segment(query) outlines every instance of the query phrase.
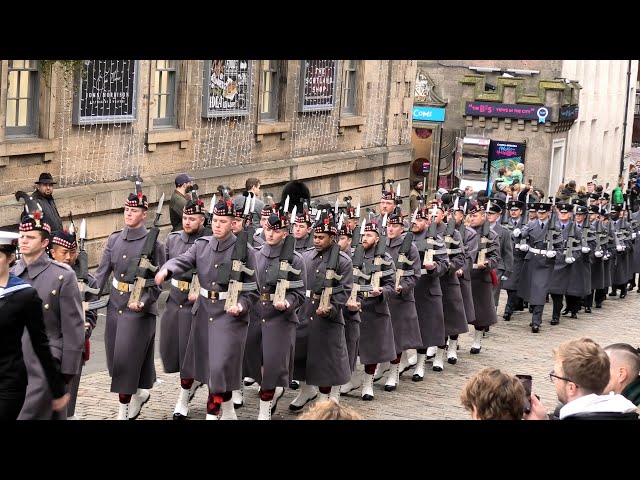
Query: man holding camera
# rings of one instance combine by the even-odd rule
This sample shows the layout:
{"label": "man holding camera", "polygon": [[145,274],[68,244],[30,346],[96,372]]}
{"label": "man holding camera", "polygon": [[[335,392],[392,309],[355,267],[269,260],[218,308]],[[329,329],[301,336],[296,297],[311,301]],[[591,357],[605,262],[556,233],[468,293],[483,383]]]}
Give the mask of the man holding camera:
{"label": "man holding camera", "polygon": [[193,199],[190,193],[193,188],[193,184],[194,178],[184,173],[180,173],[175,178],[174,182],[176,187],[170,200],[170,220],[172,227],[172,232],[182,230],[182,223],[183,211],[187,201]]}

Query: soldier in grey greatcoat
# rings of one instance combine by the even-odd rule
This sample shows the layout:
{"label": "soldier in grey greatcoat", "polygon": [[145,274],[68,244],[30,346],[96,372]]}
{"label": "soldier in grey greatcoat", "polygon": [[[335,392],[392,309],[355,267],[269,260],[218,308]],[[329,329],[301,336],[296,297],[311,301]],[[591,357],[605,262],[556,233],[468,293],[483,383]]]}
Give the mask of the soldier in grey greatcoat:
{"label": "soldier in grey greatcoat", "polygon": [[496,271],[496,275],[500,283],[493,291],[495,305],[497,311],[501,289],[503,289],[502,282],[508,280],[512,274],[513,270],[513,240],[511,234],[511,230],[502,226],[500,222],[503,209],[506,208],[506,202],[502,200],[494,198],[491,203],[487,217],[490,223],[490,227],[498,236],[500,245],[499,262]]}
{"label": "soldier in grey greatcoat", "polygon": [[422,381],[424,377],[424,372],[428,348],[437,345],[444,345],[446,340],[444,323],[443,298],[441,286],[441,278],[448,271],[449,265],[446,253],[446,247],[443,243],[444,239],[441,235],[436,237],[436,242],[442,245],[434,245],[433,261],[424,264],[424,257],[427,247],[426,238],[430,211],[425,207],[420,210],[412,227],[414,235],[414,242],[419,253],[421,273],[417,280],[414,290],[415,306],[418,317],[421,337],[421,346],[417,350],[417,361],[412,378],[413,381]]}
{"label": "soldier in grey greatcoat", "polygon": [[592,271],[592,265],[595,261],[595,232],[591,229],[587,220],[586,228],[584,225],[589,209],[585,205],[577,204],[578,200],[574,200],[574,209],[576,229],[581,239],[580,248],[581,255],[573,255],[576,259],[576,264],[574,268],[577,278],[582,280],[582,294],[576,301],[579,310],[581,306],[585,306],[585,313],[591,313],[591,308],[592,304],[586,302],[587,299],[591,300],[591,293],[593,288],[591,283]]}
{"label": "soldier in grey greatcoat", "polygon": [[312,225],[312,220],[310,216],[310,212],[308,210],[304,210],[297,213],[293,227],[293,235],[296,240],[296,251],[301,253],[313,247],[314,245],[314,237]]}
{"label": "soldier in grey greatcoat", "polygon": [[453,213],[456,221],[456,228],[462,239],[462,244],[464,248],[464,263],[462,267],[456,271],[460,284],[460,289],[462,294],[465,316],[468,324],[472,324],[475,319],[475,313],[471,283],[471,274],[477,253],[478,243],[476,238],[477,234],[475,230],[464,223],[467,208],[470,203],[468,201],[463,204],[459,204],[457,209],[454,209]]}
{"label": "soldier in grey greatcoat", "polygon": [[[275,410],[278,400],[284,393],[284,388],[290,386],[296,334],[296,326],[298,322],[297,310],[305,302],[305,286],[303,281],[306,277],[305,266],[301,255],[291,249],[292,256],[287,258],[281,256],[285,243],[294,242],[293,236],[288,241],[289,214],[282,210],[270,216],[265,224],[265,244],[255,249],[257,283],[260,287],[260,296],[250,313],[250,324],[260,330],[260,334],[247,339],[244,358],[247,375],[257,381],[260,386],[259,395],[260,400],[258,420],[269,420]],[[285,288],[284,301],[274,299],[280,281],[284,282],[280,288]],[[287,272],[280,272],[281,263],[286,261]]]}
{"label": "soldier in grey greatcoat", "polygon": [[555,257],[562,246],[562,240],[559,234],[554,236],[554,240],[549,244],[551,232],[548,233],[550,220],[551,203],[537,202],[532,206],[537,212],[537,219],[529,222],[522,230],[522,237],[527,242],[519,248],[527,252],[521,274],[518,290],[518,296],[528,303],[532,311],[532,321],[530,325],[533,333],[538,333],[542,320],[542,315],[549,286],[551,282],[555,264]]}
{"label": "soldier in grey greatcoat", "polygon": [[[500,247],[498,235],[489,228],[487,233],[485,232],[487,219],[485,206],[476,202],[467,209],[470,221],[470,225],[476,232],[478,254],[473,264],[471,279],[475,317],[474,322],[469,322],[475,326],[474,339],[470,353],[475,354],[480,353],[482,333],[497,322],[495,303],[493,296],[493,288],[498,282],[494,269],[498,266]],[[481,254],[485,255],[484,262],[480,261]]]}
{"label": "soldier in grey greatcoat", "polygon": [[510,200],[505,207],[509,209],[509,224],[512,235],[513,264],[511,273],[506,280],[501,281],[501,287],[507,291],[507,301],[503,315],[504,320],[509,321],[513,313],[524,309],[522,299],[517,295],[517,291],[526,252],[520,250],[519,247],[522,228],[526,224],[526,220],[522,216],[523,210],[525,206],[524,202],[516,200]]}
{"label": "soldier in grey greatcoat", "polygon": [[[192,282],[197,281],[197,272],[193,269],[175,276],[170,281],[170,287],[165,309],[160,319],[160,354],[165,372],[170,373],[180,372],[180,382],[181,388],[173,413],[173,420],[183,420],[188,416],[189,408],[189,401],[194,397],[196,389],[204,384],[193,379],[193,374],[184,366],[184,359],[191,328],[193,318],[191,310],[199,293],[192,292]],[[197,239],[204,235],[204,205],[200,199],[187,201],[182,212],[182,229],[170,233],[165,240],[165,251],[167,260],[177,257],[192,247]]]}
{"label": "soldier in grey greatcoat", "polygon": [[[631,227],[633,230],[632,237],[633,249],[633,253],[631,262],[630,267],[630,280],[633,286],[637,285],[635,278],[636,274],[640,273],[640,235],[638,235],[640,232],[640,210],[639,210],[631,214],[631,219],[633,224]],[[640,293],[640,287],[637,291]]]}
{"label": "soldier in grey greatcoat", "polygon": [[630,259],[633,255],[633,241],[628,233],[628,228],[624,227],[622,218],[623,212],[623,204],[617,204],[612,206],[610,214],[610,221],[612,224],[612,230],[619,240],[614,241],[615,252],[615,266],[612,271],[612,292],[611,296],[616,296],[616,291],[620,290],[619,298],[625,298],[627,294],[627,287],[630,276]]}
{"label": "soldier in grey greatcoat", "polygon": [[[21,257],[10,272],[33,286],[42,300],[44,312],[44,321],[52,355],[59,363],[61,372],[67,384],[80,372],[85,337],[84,316],[76,277],[71,267],[49,258],[45,251],[49,244],[50,227],[41,216],[41,212],[37,211],[28,216],[23,217],[19,228],[21,233],[19,244]],[[33,348],[28,332],[25,330],[22,339],[24,361],[27,369],[28,381],[25,400],[17,420],[34,420],[67,419],[66,410],[54,413],[52,409],[52,394],[40,361]]]}
{"label": "soldier in grey greatcoat", "polygon": [[[51,245],[49,252],[52,259],[56,261],[70,266],[78,276],[78,266],[76,262],[79,252],[75,232],[68,230],[54,232],[51,236]],[[67,408],[67,420],[73,420],[79,419],[75,416],[75,409],[78,391],[82,373],[82,369],[90,354],[89,343],[89,339],[93,330],[97,324],[97,309],[88,309],[84,311],[85,317],[85,342],[83,352],[83,358],[80,367],[80,371],[69,383],[69,387],[70,399]],[[81,301],[84,309],[85,302],[91,302],[99,299],[99,295],[90,291],[86,291],[83,295],[81,291]],[[94,276],[87,272],[84,281],[87,288],[97,290],[97,284]]]}
{"label": "soldier in grey greatcoat", "polygon": [[592,205],[589,209],[590,234],[593,238],[593,242],[592,249],[590,253],[590,268],[591,272],[590,279],[591,290],[584,299],[585,313],[591,313],[591,308],[595,299],[595,308],[601,308],[603,300],[605,299],[608,286],[605,283],[605,270],[609,270],[608,263],[605,259],[608,253],[607,248],[607,235],[601,220],[599,216],[600,210],[597,205]]}
{"label": "soldier in grey greatcoat", "polygon": [[[140,190],[138,194],[131,193],[125,203],[124,212],[125,229],[112,233],[109,237],[99,265],[95,273],[96,280],[101,292],[113,272],[105,328],[105,350],[108,370],[111,377],[111,392],[118,393],[120,401],[118,419],[124,420],[137,418],[143,405],[149,400],[150,394],[148,390],[152,388],[156,380],[154,357],[157,309],[155,304],[162,290],[153,284],[153,279],[147,281],[137,304],[129,302],[134,284],[127,281],[126,275],[131,264],[138,265],[149,233],[144,224],[147,217],[148,203],[146,198]],[[151,263],[159,268],[165,261],[165,246],[156,239],[151,257]]]}
{"label": "soldier in grey greatcoat", "polygon": [[[374,275],[380,277],[379,286],[375,287],[373,291],[367,292],[362,301],[354,305],[346,305],[351,309],[361,309],[361,322],[359,353],[361,362],[364,366],[364,376],[362,386],[362,399],[366,401],[373,400],[373,377],[378,363],[389,362],[397,358],[391,318],[387,299],[395,293],[395,267],[392,257],[385,251],[383,256],[379,256],[377,261],[375,254],[381,238],[376,221],[366,223],[364,232],[362,236],[362,242],[365,252],[363,270],[365,274],[372,274],[371,283],[374,279]],[[364,284],[365,280],[360,277],[359,282]]]}
{"label": "soldier in grey greatcoat", "polygon": [[[396,275],[394,279],[394,292],[386,298],[390,310],[395,346],[397,357],[391,361],[391,368],[384,388],[386,392],[395,390],[399,382],[399,377],[402,372],[410,368],[407,359],[407,350],[422,348],[422,339],[414,294],[414,289],[417,281],[421,274],[421,267],[420,256],[414,243],[409,238],[409,249],[404,254],[407,263],[399,262],[401,248],[406,240],[407,233],[404,233],[404,217],[398,206],[395,212],[388,216],[387,227],[386,252],[391,256],[396,267]],[[404,270],[399,285],[397,280],[398,270]],[[405,361],[401,362],[402,357]]]}
{"label": "soldier in grey greatcoat", "polygon": [[[199,238],[189,250],[177,257],[168,261],[156,275],[156,284],[161,284],[168,276],[179,275],[193,268],[197,271],[201,287],[199,296],[191,310],[194,317],[183,363],[196,380],[209,385],[206,420],[237,420],[232,399],[232,391],[240,389],[242,380],[242,366],[250,312],[259,295],[255,272],[255,252],[246,245],[239,245],[236,251],[237,238],[232,232],[231,224],[234,210],[231,201],[220,200],[214,207],[212,226],[213,235]],[[225,307],[233,273],[231,266],[236,255],[245,267],[239,276],[242,288],[238,295],[236,304]]]}

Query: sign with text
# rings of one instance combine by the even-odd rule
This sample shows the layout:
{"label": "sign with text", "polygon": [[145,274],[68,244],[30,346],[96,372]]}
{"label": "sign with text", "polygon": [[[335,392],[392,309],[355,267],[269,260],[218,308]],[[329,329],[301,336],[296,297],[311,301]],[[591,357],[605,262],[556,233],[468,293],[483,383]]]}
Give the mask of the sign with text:
{"label": "sign with text", "polygon": [[76,94],[76,99],[74,103],[73,120],[74,125],[132,122],[136,117],[137,62],[133,60],[86,60],[84,66],[85,70],[80,79],[80,85]]}
{"label": "sign with text", "polygon": [[522,104],[506,104],[491,102],[483,102],[467,101],[465,104],[465,115],[490,117],[522,119],[536,120],[540,123],[545,123],[546,119],[551,114],[551,108],[543,106]]}
{"label": "sign with text", "polygon": [[494,183],[498,175],[498,170],[504,167],[506,172],[503,177],[509,185],[514,180],[511,174],[516,168],[517,163],[524,163],[524,159],[526,144],[522,143],[498,141],[491,140],[488,153],[488,158],[490,166],[489,171],[489,181],[488,194],[490,194]]}
{"label": "sign with text", "polygon": [[412,116],[413,121],[425,121],[444,122],[445,118],[445,108],[431,107],[418,106],[414,106]]}
{"label": "sign with text", "polygon": [[205,70],[204,75],[202,116],[206,118],[232,116],[243,116],[249,113],[251,86],[252,60],[205,60],[204,65]]}
{"label": "sign with text", "polygon": [[577,120],[579,113],[579,106],[568,106],[566,107],[561,107],[559,110],[559,114],[558,121],[562,121]]}
{"label": "sign with text", "polygon": [[330,110],[334,108],[336,103],[335,92],[335,88],[337,76],[338,64],[338,60],[304,60],[301,67],[299,105],[299,112]]}

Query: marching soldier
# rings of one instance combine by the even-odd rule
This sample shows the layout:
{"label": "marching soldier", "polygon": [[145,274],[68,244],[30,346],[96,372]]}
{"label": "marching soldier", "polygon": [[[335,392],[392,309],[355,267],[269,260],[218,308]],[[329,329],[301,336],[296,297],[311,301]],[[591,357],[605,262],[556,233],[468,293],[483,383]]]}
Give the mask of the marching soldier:
{"label": "marching soldier", "polygon": [[[76,262],[79,254],[78,245],[75,233],[71,230],[53,232],[51,239],[51,245],[49,252],[52,259],[58,262],[68,265],[73,269],[77,276],[78,280],[85,275],[80,275],[78,262]],[[69,384],[70,400],[67,409],[67,420],[78,420],[75,414],[75,409],[80,380],[81,380],[82,369],[88,358],[90,353],[89,344],[89,339],[93,330],[97,324],[97,309],[89,309],[85,311],[85,341],[82,360],[79,373],[73,377]],[[95,301],[99,299],[96,280],[92,274],[86,272],[86,277],[83,281],[88,289],[84,295],[81,291],[81,302],[86,302]]]}
{"label": "marching soldier", "polygon": [[[197,280],[197,273],[193,269],[181,275],[174,276],[170,281],[171,285],[164,312],[161,318],[160,335],[160,354],[165,372],[169,373],[180,372],[180,393],[174,409],[173,420],[182,420],[188,416],[189,408],[189,403],[202,383],[193,379],[193,373],[188,371],[184,363],[184,359],[191,328],[193,317],[191,311],[198,295],[192,287],[192,282]],[[172,232],[167,236],[165,244],[165,252],[167,260],[175,258],[190,249],[198,238],[202,237],[204,233],[204,206],[201,199],[186,201],[182,214],[182,230]]]}
{"label": "marching soldier", "polygon": [[[308,402],[317,397],[320,390],[320,399],[331,399],[339,403],[340,387],[349,381],[351,373],[345,335],[345,323],[342,307],[349,298],[353,282],[352,262],[349,256],[339,251],[339,246],[335,242],[337,227],[329,213],[325,211],[313,227],[314,247],[302,253],[306,271],[305,285],[307,297],[298,314],[299,324],[296,333],[294,372],[293,377],[301,382],[300,394],[288,405],[290,410],[297,411],[303,408]],[[321,306],[322,301],[330,294],[326,307]]]}
{"label": "marching soldier", "polygon": [[[371,274],[370,282],[373,286],[373,290],[367,294],[363,300],[346,306],[352,311],[360,310],[361,317],[359,353],[361,362],[364,366],[364,378],[362,384],[362,399],[366,401],[374,400],[373,388],[374,374],[378,364],[391,361],[397,358],[391,318],[387,299],[395,293],[395,266],[392,258],[385,250],[385,243],[378,247],[383,232],[384,226],[378,227],[375,221],[365,223],[362,243],[365,251],[363,269],[365,274]],[[360,278],[358,283],[364,283],[364,279]]]}
{"label": "marching soldier", "polygon": [[[233,206],[231,200],[221,200],[215,205],[212,226],[213,235],[196,239],[194,245],[184,253],[168,261],[156,274],[155,281],[158,286],[168,277],[181,274],[195,267],[201,286],[199,295],[192,310],[194,317],[183,363],[196,380],[209,385],[206,420],[237,420],[232,399],[232,391],[241,389],[242,365],[250,311],[259,296],[255,273],[255,252],[246,246],[246,236],[236,237],[232,232]],[[230,294],[232,302],[226,301]]]}
{"label": "marching soldier", "polygon": [[581,200],[574,199],[574,219],[576,226],[576,231],[578,231],[581,239],[581,251],[583,255],[578,255],[576,258],[578,264],[574,267],[578,274],[578,278],[582,278],[583,282],[583,296],[577,299],[578,307],[585,306],[585,313],[591,313],[591,308],[592,304],[588,304],[584,301],[587,299],[591,300],[592,284],[591,286],[592,266],[595,261],[595,233],[589,226],[588,216],[589,208],[585,206]]}
{"label": "marching soldier", "polygon": [[512,271],[506,280],[502,280],[502,288],[507,291],[507,302],[504,310],[503,319],[508,322],[514,312],[524,310],[522,299],[517,295],[517,291],[526,252],[520,250],[519,247],[521,232],[523,227],[526,223],[522,215],[525,204],[517,200],[510,200],[505,207],[509,209],[509,221],[511,228],[512,236],[511,240],[513,256],[513,264]]}
{"label": "marching soldier", "polygon": [[[50,228],[43,218],[41,210],[32,210],[29,215],[24,216],[19,227],[21,234],[19,244],[21,257],[11,271],[15,275],[33,286],[42,300],[44,311],[44,321],[52,354],[60,363],[60,370],[68,384],[80,371],[85,340],[85,321],[76,276],[68,265],[50,259],[46,253],[50,238]],[[41,420],[58,419],[63,420],[67,418],[66,409],[55,413],[52,409],[52,394],[44,371],[30,340],[29,334],[26,330],[22,338],[22,347],[28,378],[28,383],[25,400],[17,420]]]}
{"label": "marching soldier", "polygon": [[310,212],[306,209],[299,211],[295,218],[293,229],[293,235],[296,240],[296,251],[301,253],[314,247],[314,237]]}
{"label": "marching soldier", "polygon": [[305,266],[301,255],[294,251],[295,241],[292,236],[288,241],[289,213],[281,210],[276,214],[272,214],[265,225],[265,244],[255,249],[257,282],[260,287],[260,298],[251,311],[250,325],[260,330],[260,334],[247,339],[244,358],[247,374],[258,382],[260,386],[259,394],[260,400],[258,420],[269,420],[276,408],[277,402],[284,393],[284,388],[290,385],[298,318],[297,313],[298,307],[305,301],[305,287],[302,279],[306,278]]}
{"label": "marching soldier", "polygon": [[421,337],[421,344],[417,351],[417,362],[412,377],[412,381],[422,381],[424,377],[424,372],[428,347],[435,345],[444,345],[446,341],[445,336],[443,300],[441,285],[441,277],[446,274],[449,267],[446,249],[441,236],[436,236],[436,244],[432,244],[430,248],[433,248],[432,260],[425,263],[424,257],[428,248],[426,241],[430,214],[425,206],[419,211],[415,221],[411,227],[414,234],[414,241],[420,257],[421,274],[417,279],[414,291],[420,292],[415,297],[415,306],[418,318]]}
{"label": "marching soldier", "polygon": [[605,267],[608,271],[608,262],[604,260],[607,253],[606,246],[607,248],[606,232],[599,217],[600,208],[595,204],[589,207],[589,216],[590,230],[594,244],[592,245],[590,271],[590,280],[591,290],[583,300],[585,308],[585,313],[591,313],[591,309],[595,298],[595,308],[601,308],[601,305],[606,296],[607,286],[605,286]]}
{"label": "marching soldier", "polygon": [[[412,242],[413,234],[406,240],[408,233],[404,233],[404,218],[398,205],[394,213],[388,216],[387,227],[386,252],[391,256],[396,267],[395,288],[393,293],[386,298],[391,316],[393,335],[395,344],[396,358],[390,362],[391,366],[387,381],[384,388],[386,392],[395,390],[399,382],[399,375],[411,367],[407,360],[407,350],[421,348],[422,340],[415,302],[414,289],[416,282],[421,275],[421,269],[420,256],[416,247]],[[402,270],[402,276],[398,278],[397,274]]]}
{"label": "marching soldier", "polygon": [[470,353],[477,354],[481,352],[481,340],[484,331],[488,331],[489,327],[497,322],[495,303],[493,296],[493,288],[498,282],[493,270],[498,266],[500,246],[498,235],[490,229],[486,215],[489,208],[485,210],[484,206],[476,202],[467,209],[470,220],[470,226],[477,232],[478,254],[471,273],[471,280],[475,317],[474,321],[469,323],[473,324],[475,328],[474,341],[471,348]]}
{"label": "marching soldier", "polygon": [[[111,391],[119,395],[118,420],[134,420],[139,416],[142,406],[150,399],[150,391],[156,380],[154,357],[157,307],[156,303],[162,290],[154,285],[148,268],[140,268],[149,264],[160,266],[165,262],[165,246],[157,240],[157,226],[148,231],[144,223],[147,217],[148,202],[140,187],[140,181],[136,181],[136,193],[130,193],[124,205],[124,229],[111,234],[95,274],[96,281],[101,292],[112,272],[113,277],[105,325],[105,346],[108,370],[111,377]],[[139,298],[134,286],[143,284]]]}
{"label": "marching soldier", "polygon": [[619,298],[624,299],[627,294],[627,285],[630,277],[629,268],[629,257],[632,256],[632,243],[623,219],[623,204],[616,204],[612,206],[610,214],[610,221],[612,224],[612,235],[614,235],[615,260],[615,264],[612,271],[612,283],[610,296],[616,296],[616,291],[620,290]]}
{"label": "marching soldier", "polygon": [[496,311],[499,303],[500,292],[504,287],[502,283],[508,280],[512,274],[513,270],[513,240],[511,234],[511,230],[502,226],[500,222],[502,212],[506,205],[505,201],[497,199],[493,199],[487,216],[491,228],[498,236],[500,244],[500,252],[498,265],[496,269],[496,275],[500,283],[494,290],[493,294],[496,308]]}

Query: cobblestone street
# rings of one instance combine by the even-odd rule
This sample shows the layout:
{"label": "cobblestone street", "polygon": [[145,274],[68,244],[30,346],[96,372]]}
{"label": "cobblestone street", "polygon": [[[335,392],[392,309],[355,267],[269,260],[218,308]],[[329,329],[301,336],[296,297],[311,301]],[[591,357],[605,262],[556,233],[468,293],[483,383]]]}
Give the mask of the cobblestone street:
{"label": "cobblestone street", "polygon": [[[369,419],[469,419],[469,414],[461,407],[459,398],[462,387],[468,378],[481,368],[488,366],[498,367],[512,374],[532,374],[533,388],[549,411],[556,406],[555,390],[547,375],[553,365],[552,349],[565,340],[585,336],[591,337],[602,346],[617,342],[637,344],[640,337],[640,323],[637,318],[637,311],[640,306],[640,294],[632,290],[625,299],[610,296],[601,309],[594,309],[592,314],[579,313],[577,321],[563,316],[558,326],[550,326],[551,303],[545,307],[543,325],[539,334],[530,333],[530,313],[517,312],[508,323],[501,318],[483,340],[481,353],[475,356],[469,353],[473,335],[460,335],[460,348],[456,366],[445,363],[444,372],[433,372],[429,361],[424,382],[411,382],[412,369],[404,374],[397,390],[393,392],[383,391],[384,379],[374,384],[375,399],[370,402],[361,401],[359,389],[351,395],[342,396],[341,401],[355,408]],[[85,369],[80,386],[76,415],[82,419],[116,419],[119,397],[110,391],[110,379],[104,361],[101,329],[97,329],[92,338],[92,357]],[[158,382],[151,391],[151,398],[143,408],[139,420],[171,419],[179,388],[179,374],[164,374],[156,346],[156,363]],[[258,412],[258,391],[256,385],[244,388],[245,405],[237,410],[238,419],[256,419]],[[288,388],[278,404],[273,420],[296,419],[299,414],[288,410],[288,405],[298,393]],[[200,388],[191,403],[190,419],[205,419],[207,388]],[[507,296],[503,291],[498,311],[501,316]],[[99,316],[99,324],[104,323],[104,316]]]}

